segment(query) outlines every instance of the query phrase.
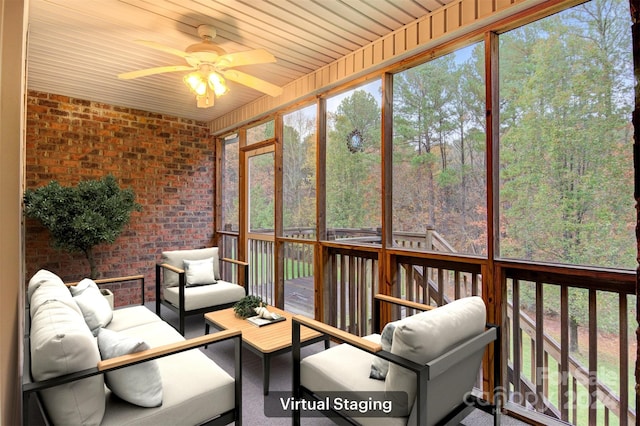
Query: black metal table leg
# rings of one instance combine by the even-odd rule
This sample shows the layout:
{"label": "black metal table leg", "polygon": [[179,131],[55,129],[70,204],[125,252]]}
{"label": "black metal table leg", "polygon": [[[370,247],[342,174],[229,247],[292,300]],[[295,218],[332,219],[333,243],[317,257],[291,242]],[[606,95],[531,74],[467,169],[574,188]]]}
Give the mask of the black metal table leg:
{"label": "black metal table leg", "polygon": [[264,395],[268,395],[269,391],[270,369],[270,354],[264,354],[263,357],[263,393]]}

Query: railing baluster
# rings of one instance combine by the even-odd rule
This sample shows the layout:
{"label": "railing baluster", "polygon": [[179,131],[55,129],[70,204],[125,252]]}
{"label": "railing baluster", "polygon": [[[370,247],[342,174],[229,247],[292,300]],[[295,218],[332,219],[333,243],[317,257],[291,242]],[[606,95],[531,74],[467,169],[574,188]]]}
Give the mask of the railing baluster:
{"label": "railing baluster", "polygon": [[572,376],[572,402],[571,406],[573,414],[572,424],[577,424],[578,417],[577,416],[577,408],[578,408],[577,404],[578,396],[577,394],[578,390],[577,384],[577,380],[576,378]]}
{"label": "railing baluster", "polygon": [[535,345],[536,349],[535,364],[536,366],[534,379],[535,383],[537,399],[537,410],[541,412],[544,410],[543,396],[544,384],[543,358],[544,346],[544,336],[543,332],[544,324],[544,311],[543,284],[539,281],[535,283],[536,289],[536,320]]}
{"label": "railing baluster", "polygon": [[340,309],[340,316],[341,320],[340,324],[340,328],[346,329],[347,325],[346,320],[347,295],[347,285],[348,279],[347,260],[345,255],[340,255],[340,287],[341,301],[339,309]]}
{"label": "railing baluster", "polygon": [[588,357],[589,371],[588,375],[589,379],[588,390],[589,393],[588,397],[589,405],[588,409],[589,415],[589,425],[594,426],[597,424],[597,346],[597,328],[596,291],[590,288],[589,293],[588,311],[589,309],[589,334]]}
{"label": "railing baluster", "polygon": [[513,379],[514,393],[520,396],[520,401],[524,406],[524,398],[521,398],[522,392],[521,384],[522,354],[523,349],[522,346],[521,334],[522,330],[520,324],[520,281],[516,279],[512,279],[513,295],[513,312],[512,316],[513,326],[513,354],[514,358],[513,363],[513,373],[514,381]]}
{"label": "railing baluster", "polygon": [[444,272],[442,268],[438,268],[438,306],[444,305],[445,304],[444,293],[444,278],[443,276]]}
{"label": "railing baluster", "polygon": [[620,426],[627,426],[629,422],[628,407],[629,409],[629,390],[628,381],[629,367],[628,363],[629,355],[628,332],[628,322],[627,313],[628,309],[627,302],[627,295],[623,294],[619,294],[619,348],[620,369],[619,373],[620,391]]}
{"label": "railing baluster", "polygon": [[348,259],[348,279],[347,283],[348,293],[348,298],[349,302],[348,307],[349,318],[348,323],[348,330],[352,333],[356,333],[355,324],[356,326],[353,316],[357,315],[356,305],[355,284],[356,286],[357,271],[355,263],[355,258],[349,254]]}
{"label": "railing baluster", "polygon": [[568,384],[569,376],[569,306],[568,288],[566,285],[562,285],[560,289],[561,295],[560,303],[561,329],[561,338],[560,372],[559,383],[561,419],[568,422],[569,416]]}

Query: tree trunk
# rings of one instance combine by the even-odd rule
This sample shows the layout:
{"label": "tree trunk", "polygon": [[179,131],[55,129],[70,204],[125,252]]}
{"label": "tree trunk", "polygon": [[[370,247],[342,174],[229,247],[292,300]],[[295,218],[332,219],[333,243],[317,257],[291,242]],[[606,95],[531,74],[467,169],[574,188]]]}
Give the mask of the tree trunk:
{"label": "tree trunk", "polygon": [[578,322],[572,317],[570,318],[569,341],[569,352],[573,352],[577,351],[579,347],[578,334]]}
{"label": "tree trunk", "polygon": [[87,248],[84,252],[87,259],[89,263],[90,269],[90,274],[89,278],[93,279],[97,279],[97,269],[95,259],[93,255],[93,253],[92,248]]}

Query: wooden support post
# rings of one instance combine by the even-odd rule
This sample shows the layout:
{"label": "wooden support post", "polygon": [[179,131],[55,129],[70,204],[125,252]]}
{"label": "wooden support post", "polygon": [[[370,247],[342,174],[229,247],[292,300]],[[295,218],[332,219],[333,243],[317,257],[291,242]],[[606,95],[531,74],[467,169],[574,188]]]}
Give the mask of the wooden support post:
{"label": "wooden support post", "polygon": [[[634,196],[636,203],[636,214],[637,218],[636,229],[636,238],[638,254],[638,258],[640,258],[640,173],[639,169],[640,165],[640,87],[637,85],[640,80],[640,0],[630,0],[630,9],[632,21],[632,34],[633,64],[635,80],[635,105],[632,117],[632,122],[634,126],[634,142],[633,146],[634,164]],[[640,408],[640,305],[640,268],[637,268],[636,279],[636,335],[637,343],[635,369],[635,391],[636,399],[635,404],[636,414]]]}

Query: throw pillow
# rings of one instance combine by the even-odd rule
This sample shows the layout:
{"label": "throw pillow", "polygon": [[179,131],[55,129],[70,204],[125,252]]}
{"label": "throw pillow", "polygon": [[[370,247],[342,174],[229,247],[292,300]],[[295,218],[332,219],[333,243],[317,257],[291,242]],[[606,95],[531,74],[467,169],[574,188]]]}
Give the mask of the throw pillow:
{"label": "throw pillow", "polygon": [[[371,367],[370,378],[380,380],[385,380],[389,367],[389,361],[386,360],[379,357],[374,357]],[[388,323],[383,329],[381,335],[381,342],[382,350],[391,352],[391,350],[393,335],[398,321]]]}
{"label": "throw pillow", "polygon": [[[157,407],[162,405],[163,391],[159,367],[156,360],[151,360],[132,366],[106,372],[105,377],[105,382],[108,388],[116,395],[122,399],[133,404],[144,407]],[[98,334],[98,345],[101,357],[104,360],[149,349],[149,345],[144,341],[131,337],[126,336],[118,332],[102,328]]]}
{"label": "throw pillow", "polygon": [[[166,263],[177,268],[184,269],[184,259],[197,260],[201,260],[213,257],[214,261],[214,276],[216,280],[220,280],[219,261],[219,251],[218,247],[211,247],[202,249],[163,251],[162,256],[161,263]],[[178,274],[170,270],[163,268],[163,287],[173,287],[178,285]]]}
{"label": "throw pillow", "polygon": [[217,282],[214,275],[213,262],[214,260],[212,256],[211,258],[199,260],[184,260],[184,266],[186,282],[186,287],[213,284]]}
{"label": "throw pillow", "polygon": [[85,321],[95,336],[101,327],[107,326],[111,321],[113,317],[113,312],[107,299],[102,294],[96,283],[90,279],[85,278],[75,286],[71,286],[70,290],[77,304],[82,312]]}

